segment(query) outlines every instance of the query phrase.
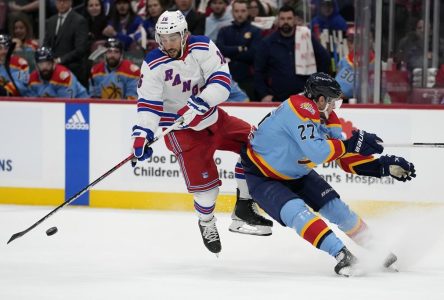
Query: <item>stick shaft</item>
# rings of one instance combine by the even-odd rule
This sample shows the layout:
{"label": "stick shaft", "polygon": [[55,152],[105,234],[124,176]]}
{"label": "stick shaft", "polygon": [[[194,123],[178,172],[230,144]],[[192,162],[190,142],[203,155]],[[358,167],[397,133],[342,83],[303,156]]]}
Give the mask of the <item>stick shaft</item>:
{"label": "stick shaft", "polygon": [[[89,184],[84,188],[66,201],[61,204],[54,209],[42,218],[23,231],[13,234],[7,243],[8,244],[14,240],[24,235],[39,225],[44,221],[56,213],[56,212],[77,199],[90,189],[129,161],[135,158],[132,152],[130,155],[121,161],[105,173]],[[151,141],[148,146],[149,146],[156,142],[163,137],[173,130],[178,128],[182,122],[183,118],[179,118],[176,122],[165,130]]]}
{"label": "stick shaft", "polygon": [[414,143],[384,143],[383,146],[386,147],[398,148],[413,147],[418,147],[437,148],[444,148],[444,143],[430,143],[416,142]]}

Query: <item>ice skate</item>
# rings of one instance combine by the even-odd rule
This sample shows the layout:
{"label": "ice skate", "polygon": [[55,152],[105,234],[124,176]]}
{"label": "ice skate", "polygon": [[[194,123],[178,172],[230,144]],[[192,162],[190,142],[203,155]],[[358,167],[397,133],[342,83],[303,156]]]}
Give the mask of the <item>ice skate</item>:
{"label": "ice skate", "polygon": [[201,221],[200,219],[198,223],[204,244],[209,251],[216,254],[217,257],[221,250],[221,244],[219,235],[217,230],[216,223],[216,217],[212,216],[214,217],[209,221]]}
{"label": "ice skate", "polygon": [[231,217],[233,221],[229,227],[229,231],[234,232],[245,234],[255,235],[262,236],[268,236],[272,234],[271,226],[273,226],[273,222],[261,216],[258,212],[257,204],[251,199],[240,199],[238,190],[236,205]]}
{"label": "ice skate", "polygon": [[383,266],[387,271],[398,272],[399,272],[399,270],[396,263],[397,261],[397,257],[395,254],[391,253],[385,258],[383,265]]}
{"label": "ice skate", "polygon": [[335,257],[338,262],[335,267],[334,269],[337,274],[343,276],[347,277],[355,275],[356,273],[354,269],[354,265],[358,262],[355,256],[345,247],[340,250],[340,251]]}

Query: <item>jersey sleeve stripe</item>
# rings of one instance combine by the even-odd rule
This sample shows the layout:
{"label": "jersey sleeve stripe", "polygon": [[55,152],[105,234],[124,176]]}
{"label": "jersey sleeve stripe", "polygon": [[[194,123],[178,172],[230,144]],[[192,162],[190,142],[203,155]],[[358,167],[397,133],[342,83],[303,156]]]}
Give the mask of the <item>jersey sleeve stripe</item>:
{"label": "jersey sleeve stripe", "polygon": [[60,82],[52,80],[50,80],[50,84],[52,84],[58,86],[63,86],[70,87],[72,83],[72,78],[70,75],[70,78],[68,82]]}
{"label": "jersey sleeve stripe", "polygon": [[161,116],[163,113],[163,103],[160,101],[148,100],[141,98],[140,98],[137,103],[137,110],[138,112],[142,111],[146,111],[154,113],[157,115]]}
{"label": "jersey sleeve stripe", "polygon": [[345,155],[338,160],[338,162],[343,170],[350,173],[357,174],[355,170],[354,171],[354,167],[370,162],[374,160],[374,156],[363,156],[359,154],[353,153],[346,153]]}
{"label": "jersey sleeve stripe", "polygon": [[340,124],[328,124],[327,127],[330,128],[338,128],[342,129],[342,125]]}
{"label": "jersey sleeve stripe", "polygon": [[268,177],[280,180],[287,180],[292,179],[292,178],[282,174],[279,172],[273,169],[264,159],[251,148],[251,145],[248,145],[247,150],[247,154],[250,159],[263,174]]}
{"label": "jersey sleeve stripe", "polygon": [[344,143],[342,141],[334,139],[330,139],[326,141],[328,143],[330,148],[330,152],[329,156],[325,159],[325,162],[329,162],[337,159],[343,155],[346,152],[345,149]]}
{"label": "jersey sleeve stripe", "polygon": [[148,100],[143,98],[139,98],[138,101],[138,103],[143,103],[155,105],[163,106],[163,102],[162,101],[154,100]]}
{"label": "jersey sleeve stripe", "polygon": [[231,91],[231,76],[228,74],[224,72],[218,71],[219,72],[215,72],[210,75],[207,81],[207,85],[212,84],[214,83],[219,84],[226,88],[230,93]]}
{"label": "jersey sleeve stripe", "polygon": [[160,116],[163,114],[163,105],[162,101],[147,100],[142,98],[140,98],[137,102],[137,111],[148,111]]}

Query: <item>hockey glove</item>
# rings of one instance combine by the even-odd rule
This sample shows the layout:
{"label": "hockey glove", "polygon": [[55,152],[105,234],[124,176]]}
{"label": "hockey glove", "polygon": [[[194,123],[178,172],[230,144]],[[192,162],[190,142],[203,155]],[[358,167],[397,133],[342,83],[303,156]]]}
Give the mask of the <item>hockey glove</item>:
{"label": "hockey glove", "polygon": [[375,134],[368,133],[362,130],[357,131],[353,131],[352,136],[347,140],[343,141],[345,145],[347,152],[352,153],[358,153],[365,156],[369,156],[373,154],[378,153],[379,154],[383,152],[383,146],[379,143],[383,143],[382,139]]}
{"label": "hockey glove", "polygon": [[132,138],[134,139],[133,147],[133,151],[134,155],[137,160],[131,160],[132,167],[135,167],[137,161],[143,161],[147,159],[152,156],[153,152],[152,148],[147,145],[155,138],[153,132],[149,129],[141,127],[136,125],[133,128]]}
{"label": "hockey glove", "polygon": [[399,181],[406,182],[404,181],[410,180],[416,176],[415,169],[414,165],[403,158],[391,155],[380,156],[379,160],[381,165],[381,177],[390,176]]}
{"label": "hockey glove", "polygon": [[197,126],[203,119],[206,113],[210,110],[210,106],[204,100],[199,97],[192,95],[188,100],[186,105],[179,110],[178,113],[179,115],[183,116],[184,119],[182,124],[191,127]]}

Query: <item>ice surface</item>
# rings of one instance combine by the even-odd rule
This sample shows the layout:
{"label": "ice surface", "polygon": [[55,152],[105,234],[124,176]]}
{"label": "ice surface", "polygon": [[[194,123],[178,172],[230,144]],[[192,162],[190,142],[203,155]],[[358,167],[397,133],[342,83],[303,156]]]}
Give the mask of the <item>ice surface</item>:
{"label": "ice surface", "polygon": [[[367,273],[361,277],[341,278],[334,274],[335,259],[311,247],[291,230],[275,224],[273,236],[267,237],[256,237],[227,232],[230,221],[229,214],[217,214],[223,250],[219,258],[207,251],[202,243],[197,224],[197,218],[193,213],[79,208],[73,207],[65,208],[26,235],[6,245],[11,235],[26,228],[50,211],[53,207],[0,206],[0,300],[26,299],[41,300],[61,299],[65,300],[102,299],[106,300],[161,299],[267,299],[319,299],[338,300],[359,299],[444,300],[444,240],[442,221],[444,210],[423,208],[410,211],[403,211],[366,220],[383,244],[397,253],[400,261],[400,273],[383,272],[375,266],[380,262],[379,254],[360,249],[347,239],[343,239],[363,262]],[[46,236],[45,230],[56,225],[60,231],[51,237]]]}

